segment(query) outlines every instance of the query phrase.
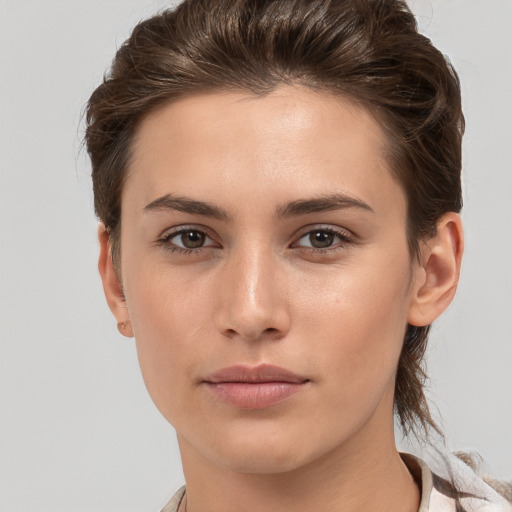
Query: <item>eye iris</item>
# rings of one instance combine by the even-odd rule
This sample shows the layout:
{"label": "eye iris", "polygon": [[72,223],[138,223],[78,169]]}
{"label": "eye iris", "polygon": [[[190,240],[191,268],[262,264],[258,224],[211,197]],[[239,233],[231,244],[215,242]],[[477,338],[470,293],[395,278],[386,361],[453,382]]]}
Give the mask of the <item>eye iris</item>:
{"label": "eye iris", "polygon": [[328,247],[332,245],[334,240],[335,234],[324,231],[317,231],[313,232],[309,235],[309,239],[312,246],[316,248],[323,248]]}
{"label": "eye iris", "polygon": [[200,247],[204,244],[205,238],[205,234],[198,231],[189,231],[181,235],[181,240],[183,244],[186,248],[192,249]]}

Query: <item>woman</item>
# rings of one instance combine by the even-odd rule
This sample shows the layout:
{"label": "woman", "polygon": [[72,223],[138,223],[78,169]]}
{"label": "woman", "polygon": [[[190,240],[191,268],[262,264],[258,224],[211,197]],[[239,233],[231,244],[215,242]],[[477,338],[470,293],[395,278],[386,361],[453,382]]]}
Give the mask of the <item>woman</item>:
{"label": "woman", "polygon": [[405,2],[365,0],[227,0],[192,0],[139,24],[118,52],[110,74],[88,101],[86,140],[92,162],[96,212],[101,220],[99,268],[108,302],[122,334],[135,337],[143,377],[154,403],[177,431],[186,482],[164,511],[369,510],[417,511],[510,510],[508,503],[466,467],[453,466],[449,481],[435,477],[421,460],[397,452],[393,428],[394,411],[405,432],[437,431],[422,390],[424,375],[421,367],[429,326],[450,304],[457,285],[463,248],[461,220],[460,145],[464,125],[457,76],[441,54],[418,31]]}

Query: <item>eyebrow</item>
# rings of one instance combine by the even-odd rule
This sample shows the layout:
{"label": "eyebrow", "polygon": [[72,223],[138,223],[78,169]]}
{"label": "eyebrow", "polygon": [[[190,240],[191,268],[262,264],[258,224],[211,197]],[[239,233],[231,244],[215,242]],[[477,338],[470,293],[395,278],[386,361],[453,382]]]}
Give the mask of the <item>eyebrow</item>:
{"label": "eyebrow", "polygon": [[[361,200],[344,194],[332,194],[308,199],[296,200],[277,207],[276,217],[280,219],[309,214],[349,208],[356,208],[365,210],[374,213],[374,211],[368,204]],[[197,215],[209,217],[225,221],[230,220],[230,216],[227,211],[209,202],[194,200],[194,199],[167,194],[149,203],[142,211],[148,213],[153,211],[172,210]]]}
{"label": "eyebrow", "polygon": [[178,197],[170,194],[167,194],[153,201],[144,207],[143,212],[146,213],[154,211],[171,210],[214,218],[220,220],[229,220],[229,215],[225,210],[213,204],[184,197]]}
{"label": "eyebrow", "polygon": [[344,194],[332,194],[315,198],[293,201],[278,208],[277,213],[277,218],[284,218],[321,212],[331,211],[349,208],[356,208],[365,210],[370,212],[375,213],[373,209],[368,204],[361,200]]}

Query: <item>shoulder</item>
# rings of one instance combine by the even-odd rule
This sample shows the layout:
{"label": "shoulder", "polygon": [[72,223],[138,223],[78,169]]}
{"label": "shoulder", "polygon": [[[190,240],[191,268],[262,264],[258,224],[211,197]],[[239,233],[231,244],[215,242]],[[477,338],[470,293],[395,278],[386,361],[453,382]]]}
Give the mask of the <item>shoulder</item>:
{"label": "shoulder", "polygon": [[463,462],[468,466],[476,473],[480,475],[484,481],[486,483],[502,496],[509,502],[512,503],[512,481],[504,481],[480,474],[478,467],[478,463],[475,457],[463,452],[457,452],[455,454],[457,458]]}
{"label": "shoulder", "polygon": [[512,489],[512,484],[484,478],[478,475],[474,468],[458,457],[450,456],[445,459],[447,477],[440,476],[433,472],[423,460],[408,454],[402,454],[404,461],[419,482],[421,481],[422,497],[419,512],[512,512],[512,505],[510,501],[510,493]]}
{"label": "shoulder", "polygon": [[161,511],[162,512],[177,512],[185,494],[185,486],[183,486],[175,493],[171,499],[165,506]]}

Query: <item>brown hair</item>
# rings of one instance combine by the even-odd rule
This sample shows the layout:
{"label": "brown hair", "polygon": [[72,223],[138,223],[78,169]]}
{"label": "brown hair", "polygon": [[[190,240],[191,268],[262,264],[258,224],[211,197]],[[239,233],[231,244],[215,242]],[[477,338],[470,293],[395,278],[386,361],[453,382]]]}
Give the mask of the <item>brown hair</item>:
{"label": "brown hair", "polygon": [[[165,104],[190,94],[218,90],[244,90],[262,96],[282,84],[300,85],[351,98],[366,107],[380,122],[388,137],[388,160],[408,199],[408,238],[411,257],[417,256],[418,242],[435,234],[436,222],[445,212],[461,210],[461,140],[464,127],[458,78],[450,64],[428,39],[418,33],[415,19],[404,0],[186,0],[178,6],[139,23],[117,53],[110,72],[92,95],[87,106],[86,144],[91,159],[96,212],[109,232],[114,263],[118,264],[120,245],[121,195],[134,134],[143,117]],[[395,411],[405,433],[431,427],[440,432],[432,418],[423,390],[426,374],[421,366],[430,327],[408,326],[397,372],[395,394]]]}

